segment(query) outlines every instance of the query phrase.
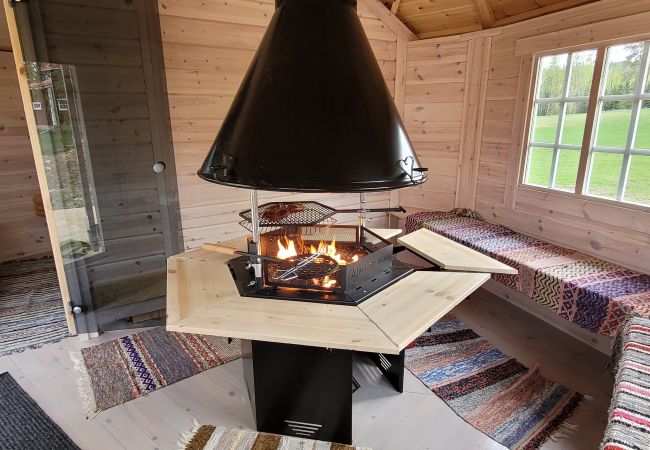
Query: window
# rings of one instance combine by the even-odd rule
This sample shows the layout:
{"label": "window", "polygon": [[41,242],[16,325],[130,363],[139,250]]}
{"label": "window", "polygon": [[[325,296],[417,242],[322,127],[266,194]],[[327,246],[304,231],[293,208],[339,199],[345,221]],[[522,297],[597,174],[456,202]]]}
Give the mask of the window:
{"label": "window", "polygon": [[[538,67],[523,181],[527,185],[536,186],[625,202],[650,206],[650,41],[540,57]],[[598,96],[597,101],[589,102],[596,91]]]}

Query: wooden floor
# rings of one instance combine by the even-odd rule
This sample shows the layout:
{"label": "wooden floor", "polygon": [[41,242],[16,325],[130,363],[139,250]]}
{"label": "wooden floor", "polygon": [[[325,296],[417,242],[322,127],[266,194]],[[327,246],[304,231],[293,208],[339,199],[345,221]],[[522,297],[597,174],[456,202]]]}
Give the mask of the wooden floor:
{"label": "wooden floor", "polygon": [[[85,420],[77,392],[74,367],[68,355],[69,351],[115,338],[135,331],[129,330],[122,332],[110,332],[88,342],[73,338],[35,350],[0,358],[0,372],[9,371],[18,382],[82,449],[93,450],[110,449],[176,449],[180,434],[191,428],[194,418],[201,423],[253,428],[254,422],[243,381],[241,360],[218,367],[102,413],[92,420]],[[539,363],[546,375],[595,398],[584,403],[569,422],[580,426],[569,438],[547,443],[543,449],[596,449],[606,425],[606,412],[612,389],[612,378],[604,371],[608,358],[501,300],[481,294],[462,303],[455,311],[460,318],[502,350],[514,356],[527,365]],[[355,376],[362,386],[354,394],[353,428],[355,443],[372,447],[376,450],[461,449],[499,449],[503,448],[459,418],[407,371],[404,395],[397,394],[382,378],[377,369],[361,359],[355,367]]]}

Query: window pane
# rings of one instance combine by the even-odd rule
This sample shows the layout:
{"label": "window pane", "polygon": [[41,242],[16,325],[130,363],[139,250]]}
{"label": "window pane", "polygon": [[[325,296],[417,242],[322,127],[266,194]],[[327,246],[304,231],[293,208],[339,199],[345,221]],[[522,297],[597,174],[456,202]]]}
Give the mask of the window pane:
{"label": "window pane", "polygon": [[587,102],[569,102],[566,106],[566,110],[564,118],[564,124],[561,143],[568,144],[581,145],[583,140],[586,118],[587,106]]}
{"label": "window pane", "polygon": [[650,156],[631,155],[630,166],[625,194],[625,200],[628,201],[641,204],[650,205]]}
{"label": "window pane", "polygon": [[550,185],[550,178],[553,153],[553,149],[533,147],[529,151],[529,155],[527,175],[526,183],[528,184],[547,187]]}
{"label": "window pane", "polygon": [[608,49],[607,58],[607,77],[605,81],[605,95],[611,95],[634,94],[640,69],[640,63],[643,52],[643,43],[632,43],[623,45],[613,46]]}
{"label": "window pane", "polygon": [[599,116],[598,131],[598,136],[595,144],[600,147],[610,147],[625,148],[628,136],[628,131],[630,126],[632,102],[628,101],[607,101],[602,103],[602,109]]}
{"label": "window pane", "polygon": [[538,87],[538,98],[553,98],[562,96],[562,91],[564,83],[567,59],[567,54],[547,56],[540,59],[540,63]]}
{"label": "window pane", "polygon": [[635,141],[634,148],[641,149],[650,149],[650,100],[642,101],[642,107],[640,111],[639,122],[636,136]]}
{"label": "window pane", "polygon": [[579,161],[580,157],[580,150],[575,150],[559,149],[558,162],[556,177],[555,188],[574,192],[575,188]]}
{"label": "window pane", "polygon": [[644,92],[646,93],[650,93],[650,67],[649,65],[646,79],[646,84]]}
{"label": "window pane", "polygon": [[592,82],[596,54],[596,50],[587,50],[589,51],[577,52],[572,55],[571,73],[568,94],[570,96],[589,96]]}
{"label": "window pane", "polygon": [[592,156],[593,160],[591,170],[591,174],[589,182],[588,194],[615,199],[616,198],[623,158],[623,154],[616,154],[596,152]]}
{"label": "window pane", "polygon": [[542,143],[555,143],[557,131],[558,119],[558,115],[560,106],[560,102],[548,102],[539,104],[536,111],[536,116],[534,120],[534,128],[531,142]]}

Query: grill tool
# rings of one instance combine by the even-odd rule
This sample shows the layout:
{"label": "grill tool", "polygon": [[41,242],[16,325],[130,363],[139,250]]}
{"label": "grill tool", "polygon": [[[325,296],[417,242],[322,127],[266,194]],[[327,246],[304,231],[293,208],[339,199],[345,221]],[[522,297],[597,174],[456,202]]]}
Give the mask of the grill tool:
{"label": "grill tool", "polygon": [[329,256],[318,253],[314,254],[304,254],[284,259],[277,258],[239,251],[233,248],[216,244],[205,243],[202,247],[205,250],[231,255],[238,255],[261,259],[273,262],[278,264],[277,270],[278,274],[274,279],[287,281],[296,278],[305,280],[317,278],[318,279],[332,274],[339,270],[339,265],[334,259]]}

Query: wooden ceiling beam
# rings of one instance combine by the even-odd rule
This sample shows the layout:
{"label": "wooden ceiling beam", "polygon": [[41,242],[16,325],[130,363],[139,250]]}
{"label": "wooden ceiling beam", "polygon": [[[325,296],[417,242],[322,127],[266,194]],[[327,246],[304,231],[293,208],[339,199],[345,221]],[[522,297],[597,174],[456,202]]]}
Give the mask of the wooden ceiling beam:
{"label": "wooden ceiling beam", "polygon": [[508,25],[559,11],[594,2],[594,0],[565,0],[560,2],[514,15],[497,20],[494,24],[494,26],[501,26]]}
{"label": "wooden ceiling beam", "polygon": [[398,36],[410,41],[413,40],[417,40],[417,36],[379,0],[359,0],[391,30]]}
{"label": "wooden ceiling beam", "polygon": [[483,29],[487,29],[491,28],[495,26],[496,20],[493,9],[490,3],[490,0],[475,0],[475,2],[478,12],[479,19]]}

